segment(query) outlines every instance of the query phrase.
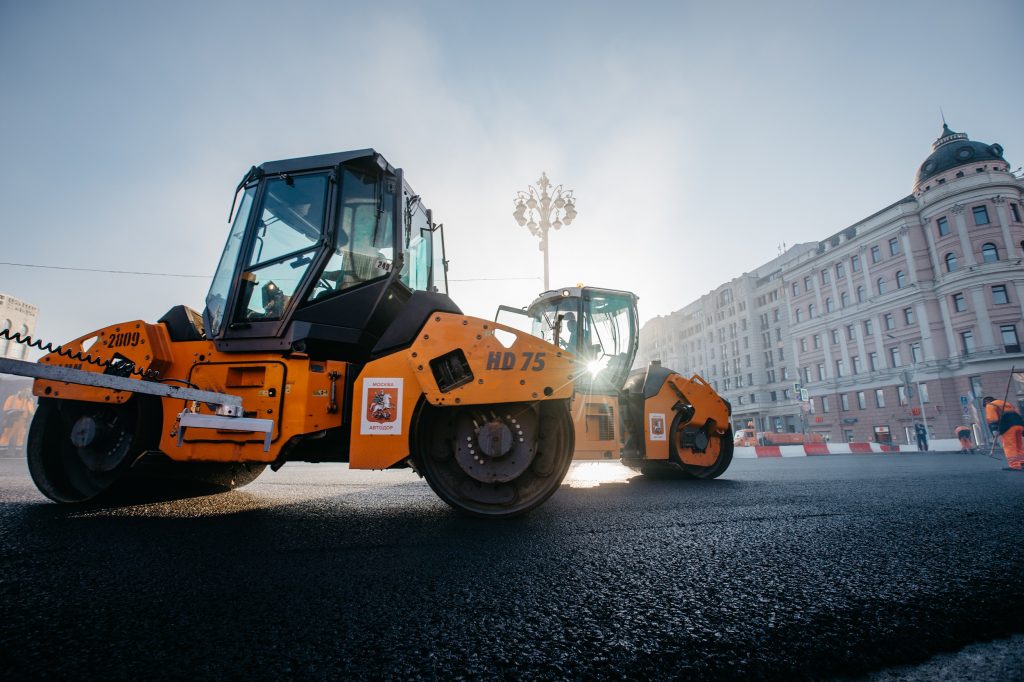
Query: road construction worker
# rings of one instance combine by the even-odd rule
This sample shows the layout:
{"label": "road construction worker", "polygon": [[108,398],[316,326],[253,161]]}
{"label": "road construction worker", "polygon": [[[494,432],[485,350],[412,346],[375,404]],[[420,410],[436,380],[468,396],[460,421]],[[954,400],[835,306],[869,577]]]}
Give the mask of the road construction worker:
{"label": "road construction worker", "polygon": [[1006,459],[1010,469],[1020,471],[1024,470],[1024,421],[1016,407],[1004,401],[989,397],[985,397],[982,402],[985,407],[986,421],[994,434],[999,434]]}
{"label": "road construction worker", "polygon": [[28,429],[28,425],[35,408],[35,404],[28,389],[23,389],[9,396],[3,403],[3,427],[0,431],[0,449],[19,449],[24,447]]}
{"label": "road construction worker", "polygon": [[954,434],[959,440],[961,448],[960,453],[965,454],[974,453],[972,437],[972,432],[970,428],[966,426],[960,425],[955,428]]}

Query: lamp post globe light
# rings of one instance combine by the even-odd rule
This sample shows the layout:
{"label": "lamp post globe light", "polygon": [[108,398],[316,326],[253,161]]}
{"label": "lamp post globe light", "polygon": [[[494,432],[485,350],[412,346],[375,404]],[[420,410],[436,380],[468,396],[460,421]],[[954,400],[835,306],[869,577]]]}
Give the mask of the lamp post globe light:
{"label": "lamp post globe light", "polygon": [[577,214],[572,190],[563,189],[562,185],[553,187],[545,172],[537,183],[517,192],[514,198],[515,209],[513,215],[519,225],[527,227],[533,235],[540,238],[539,249],[544,253],[544,291],[549,290],[549,246],[548,235],[551,228],[557,230],[573,221]]}

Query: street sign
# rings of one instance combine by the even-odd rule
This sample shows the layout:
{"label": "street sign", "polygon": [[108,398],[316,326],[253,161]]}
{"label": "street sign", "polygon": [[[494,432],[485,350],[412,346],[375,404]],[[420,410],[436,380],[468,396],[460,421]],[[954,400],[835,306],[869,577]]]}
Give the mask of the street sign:
{"label": "street sign", "polygon": [[804,402],[808,402],[809,400],[809,393],[807,389],[800,388],[800,400]]}
{"label": "street sign", "polygon": [[969,403],[969,400],[967,396],[960,396],[960,403],[962,407],[966,407]]}

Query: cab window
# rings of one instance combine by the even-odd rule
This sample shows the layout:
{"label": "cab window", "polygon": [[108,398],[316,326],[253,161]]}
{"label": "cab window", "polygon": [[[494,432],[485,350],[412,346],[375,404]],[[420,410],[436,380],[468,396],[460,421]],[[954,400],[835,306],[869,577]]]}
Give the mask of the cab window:
{"label": "cab window", "polygon": [[242,284],[236,317],[240,321],[281,319],[291,299],[313,261],[322,238],[325,219],[328,176],[323,173],[295,177],[286,175],[268,180],[255,227],[255,233],[242,278]]}
{"label": "cab window", "polygon": [[391,272],[394,255],[392,206],[394,202],[394,192],[374,177],[345,169],[342,175],[338,228],[332,255],[307,300],[319,300],[335,293],[387,275]]}

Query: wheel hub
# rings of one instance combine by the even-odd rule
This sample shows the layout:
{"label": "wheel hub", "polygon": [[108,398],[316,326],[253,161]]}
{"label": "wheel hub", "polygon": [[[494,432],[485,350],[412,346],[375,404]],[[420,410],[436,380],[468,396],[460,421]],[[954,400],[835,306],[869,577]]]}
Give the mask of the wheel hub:
{"label": "wheel hub", "polygon": [[127,455],[131,447],[132,435],[119,426],[116,418],[108,421],[93,415],[83,415],[77,419],[70,430],[69,437],[72,443],[77,449],[79,456],[88,469],[97,472],[110,472],[117,468]]}
{"label": "wheel hub", "polygon": [[481,452],[491,458],[501,457],[509,452],[513,443],[513,437],[510,428],[504,423],[499,420],[493,420],[484,425],[480,430],[477,439]]}
{"label": "wheel hub", "polygon": [[537,418],[532,410],[526,409],[515,413],[509,412],[500,414],[479,415],[463,414],[456,423],[455,459],[461,469],[472,478],[482,483],[497,483],[515,480],[530,466],[536,453]]}

